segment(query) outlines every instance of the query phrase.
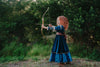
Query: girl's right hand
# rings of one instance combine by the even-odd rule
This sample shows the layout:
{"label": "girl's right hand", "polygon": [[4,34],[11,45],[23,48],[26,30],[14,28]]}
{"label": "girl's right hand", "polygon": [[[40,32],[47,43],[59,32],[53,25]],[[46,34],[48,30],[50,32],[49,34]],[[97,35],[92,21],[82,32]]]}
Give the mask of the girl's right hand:
{"label": "girl's right hand", "polygon": [[49,27],[52,27],[52,24],[49,24]]}

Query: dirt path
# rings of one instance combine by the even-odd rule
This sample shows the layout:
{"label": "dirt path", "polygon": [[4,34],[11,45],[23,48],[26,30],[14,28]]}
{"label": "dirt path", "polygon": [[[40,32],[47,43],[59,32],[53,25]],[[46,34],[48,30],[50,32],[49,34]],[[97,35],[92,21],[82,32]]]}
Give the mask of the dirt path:
{"label": "dirt path", "polygon": [[75,59],[74,57],[72,64],[60,65],[56,64],[58,63],[51,62],[53,63],[49,62],[48,63],[48,59],[41,60],[37,62],[36,62],[32,60],[23,61],[13,62],[4,63],[0,63],[0,67],[100,67],[100,62],[87,60],[83,59]]}

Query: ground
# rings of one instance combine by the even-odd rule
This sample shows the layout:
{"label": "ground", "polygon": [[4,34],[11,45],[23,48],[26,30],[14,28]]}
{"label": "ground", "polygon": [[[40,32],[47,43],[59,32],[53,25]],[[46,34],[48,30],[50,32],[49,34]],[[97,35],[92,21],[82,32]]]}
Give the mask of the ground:
{"label": "ground", "polygon": [[37,61],[30,60],[32,59],[21,61],[17,61],[2,63],[0,63],[0,67],[100,67],[100,62],[89,60],[84,59],[80,58],[73,58],[73,60],[71,64],[62,65],[58,65],[57,63],[52,62],[48,62],[49,59],[47,57],[46,59],[42,59]]}

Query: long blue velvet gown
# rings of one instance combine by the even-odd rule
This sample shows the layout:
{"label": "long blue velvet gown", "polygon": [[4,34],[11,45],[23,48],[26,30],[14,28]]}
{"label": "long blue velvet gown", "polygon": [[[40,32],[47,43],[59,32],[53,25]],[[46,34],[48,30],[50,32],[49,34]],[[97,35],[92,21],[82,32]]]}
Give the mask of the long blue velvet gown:
{"label": "long blue velvet gown", "polygon": [[[56,35],[52,49],[51,55],[49,61],[52,62],[62,63],[71,62],[72,60],[71,53],[70,55],[69,49],[67,45],[65,37],[62,35]],[[63,34],[65,31],[64,32],[64,28],[61,24],[61,26],[52,27],[48,27],[48,30],[56,30],[56,32],[59,32]]]}

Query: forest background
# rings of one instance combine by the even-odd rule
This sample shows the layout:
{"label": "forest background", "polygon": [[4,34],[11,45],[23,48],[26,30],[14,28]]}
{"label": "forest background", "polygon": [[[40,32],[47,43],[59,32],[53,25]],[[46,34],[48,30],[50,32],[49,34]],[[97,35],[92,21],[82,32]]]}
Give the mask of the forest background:
{"label": "forest background", "polygon": [[[41,18],[43,14],[49,6],[49,10],[46,14],[44,18],[45,20],[44,24],[51,24],[56,25],[56,18],[61,15],[63,15],[67,17],[69,21],[69,27],[67,32],[66,30],[66,33],[69,38],[67,38],[69,48],[72,55],[72,57],[77,57],[90,59],[100,61],[100,7],[99,0],[0,0],[0,41],[0,62],[10,61],[17,60],[24,60],[25,58],[29,58],[31,57],[36,60],[37,60],[36,56],[39,56],[44,57],[49,56],[53,45],[53,42],[54,38],[52,37],[47,39],[43,39],[43,37],[41,33],[41,22],[42,24]],[[51,33],[51,31],[49,31],[43,30],[44,35],[47,36],[54,34],[56,33]]]}

